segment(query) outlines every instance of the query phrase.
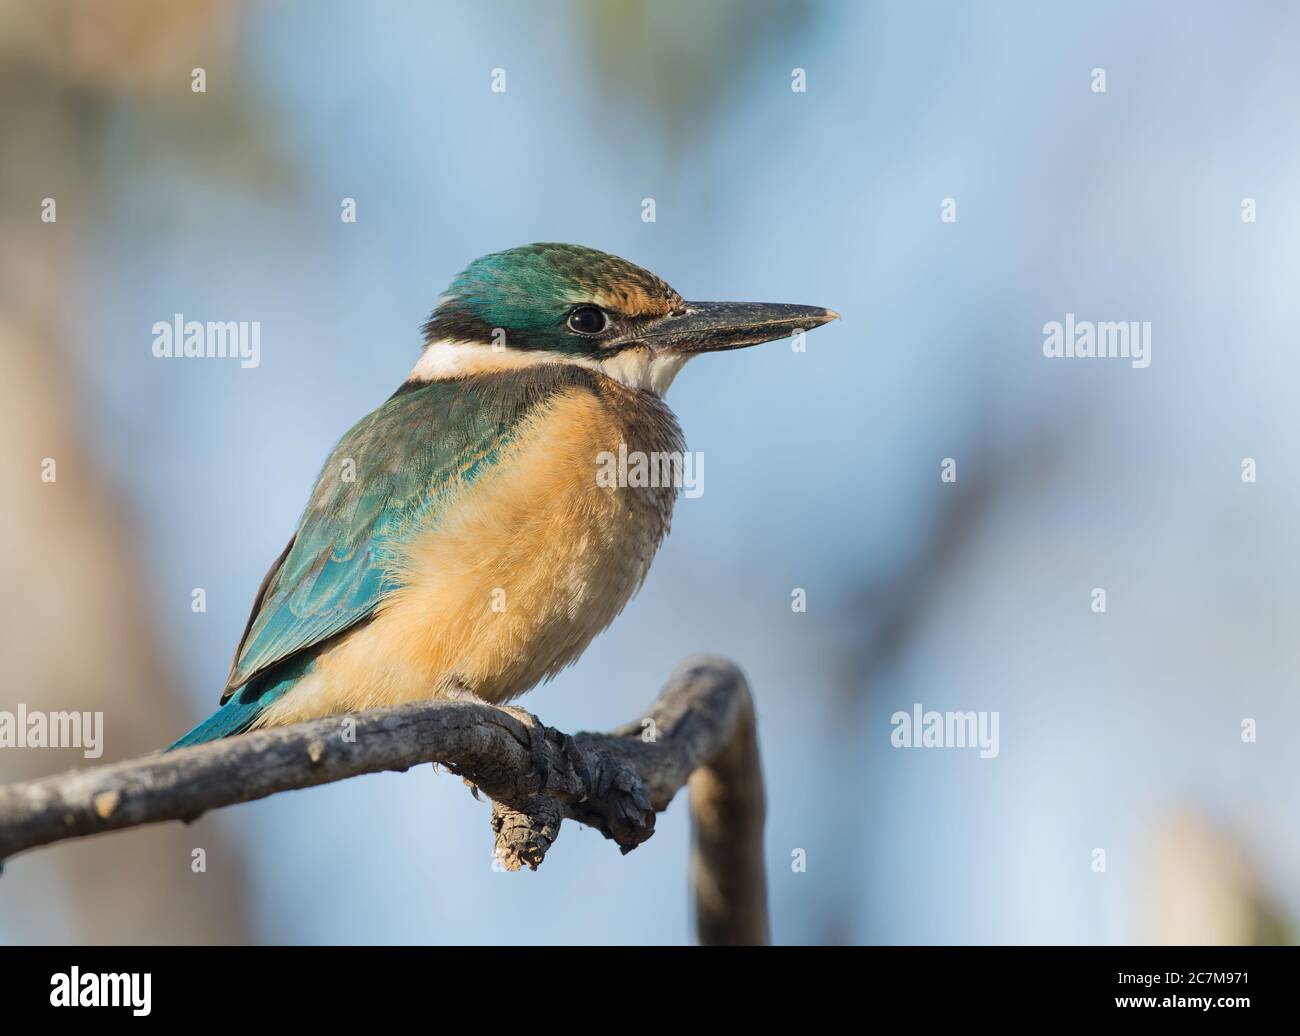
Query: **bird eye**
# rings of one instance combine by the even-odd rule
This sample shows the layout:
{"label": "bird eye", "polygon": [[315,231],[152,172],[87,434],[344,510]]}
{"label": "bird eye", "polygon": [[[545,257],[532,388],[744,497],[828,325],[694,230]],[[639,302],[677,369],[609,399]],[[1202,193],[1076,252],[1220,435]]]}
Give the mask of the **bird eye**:
{"label": "bird eye", "polygon": [[580,334],[591,335],[597,334],[605,330],[608,322],[605,313],[599,308],[592,306],[579,306],[569,313],[567,324],[569,329]]}

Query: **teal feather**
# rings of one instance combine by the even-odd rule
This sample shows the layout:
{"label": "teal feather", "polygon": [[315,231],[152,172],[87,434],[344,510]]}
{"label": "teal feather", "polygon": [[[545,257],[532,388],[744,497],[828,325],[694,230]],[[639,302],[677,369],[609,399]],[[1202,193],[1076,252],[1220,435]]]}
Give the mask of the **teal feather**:
{"label": "teal feather", "polygon": [[337,445],[322,470],[289,551],[267,585],[232,668],[227,687],[228,693],[295,653],[335,636],[368,616],[397,586],[390,570],[394,552],[455,484],[470,481],[489,467],[508,440],[516,415],[488,406],[460,380],[426,384],[398,394],[352,428]]}
{"label": "teal feather", "polygon": [[167,751],[213,741],[246,731],[255,721],[262,711],[282,696],[310,671],[315,661],[315,652],[302,655],[276,668],[273,672],[255,679],[225,702],[216,712],[168,747]]}
{"label": "teal feather", "polygon": [[617,256],[576,245],[556,243],[537,243],[483,256],[473,262],[453,280],[424,328],[426,340],[493,341],[495,329],[508,329],[509,347],[573,354],[600,355],[601,342],[569,332],[564,321],[575,304],[594,301],[603,292],[613,288],[633,289],[658,299],[681,301],[674,291],[656,275]]}
{"label": "teal feather", "polygon": [[398,549],[452,493],[490,470],[526,415],[560,389],[595,377],[578,367],[558,366],[530,371],[406,385],[344,435],[322,469],[294,538],[264,580],[229,675],[221,709],[171,747],[217,739],[247,730],[259,714],[301,679],[324,644],[365,620],[398,586],[391,564]]}

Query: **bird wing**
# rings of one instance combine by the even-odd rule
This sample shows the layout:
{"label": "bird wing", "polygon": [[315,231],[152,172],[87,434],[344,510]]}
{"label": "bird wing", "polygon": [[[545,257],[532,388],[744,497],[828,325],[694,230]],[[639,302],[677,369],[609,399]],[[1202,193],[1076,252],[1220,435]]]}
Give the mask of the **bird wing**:
{"label": "bird wing", "polygon": [[340,440],[322,469],[294,537],[263,580],[229,674],[222,702],[259,673],[367,618],[398,585],[389,571],[394,549],[453,490],[489,470],[527,410],[550,394],[531,384],[525,392],[502,391],[501,383],[483,385],[488,379],[465,379],[406,386],[357,424]]}

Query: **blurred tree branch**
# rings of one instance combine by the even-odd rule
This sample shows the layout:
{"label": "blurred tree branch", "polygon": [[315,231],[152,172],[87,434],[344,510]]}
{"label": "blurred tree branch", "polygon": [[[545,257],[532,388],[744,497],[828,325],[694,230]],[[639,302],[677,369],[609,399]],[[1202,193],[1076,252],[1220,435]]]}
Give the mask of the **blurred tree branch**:
{"label": "blurred tree branch", "polygon": [[694,844],[692,867],[700,940],[709,945],[766,943],[768,928],[762,837],[765,807],[752,698],[742,673],[727,660],[705,657],[683,663],[642,719],[608,734],[582,733],[570,737],[543,725],[527,713],[467,700],[415,703],[263,730],[210,744],[0,787],[0,859],[56,841],[169,820],[193,820],[210,809],[375,772],[440,762],[490,797],[497,856],[509,870],[538,867],[566,818],[597,828],[627,853],[653,835],[655,816],[689,782]]}
{"label": "blurred tree branch", "polygon": [[839,666],[841,687],[846,698],[853,699],[883,683],[885,672],[906,654],[963,560],[974,550],[996,507],[1024,487],[1042,487],[1052,475],[1062,458],[1072,414],[1061,413],[1008,443],[999,443],[988,422],[971,430],[962,464],[963,478],[953,485],[934,486],[930,518],[915,545],[893,569],[862,580],[849,605],[853,620],[851,649]]}

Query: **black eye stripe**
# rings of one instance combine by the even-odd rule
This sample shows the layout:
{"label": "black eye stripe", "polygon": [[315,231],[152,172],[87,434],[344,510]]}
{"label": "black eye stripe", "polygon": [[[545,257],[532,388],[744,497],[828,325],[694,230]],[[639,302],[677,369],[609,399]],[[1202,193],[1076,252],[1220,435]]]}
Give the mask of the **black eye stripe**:
{"label": "black eye stripe", "polygon": [[568,317],[566,323],[570,330],[580,334],[590,335],[599,334],[607,328],[609,321],[604,311],[594,306],[584,305],[573,308]]}

